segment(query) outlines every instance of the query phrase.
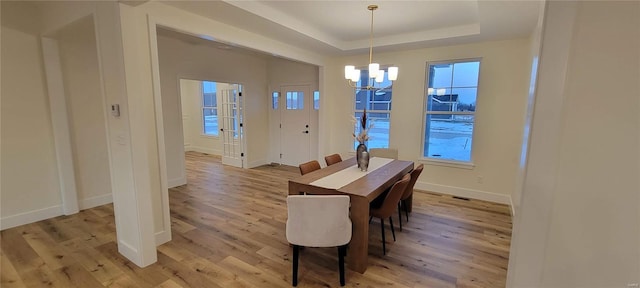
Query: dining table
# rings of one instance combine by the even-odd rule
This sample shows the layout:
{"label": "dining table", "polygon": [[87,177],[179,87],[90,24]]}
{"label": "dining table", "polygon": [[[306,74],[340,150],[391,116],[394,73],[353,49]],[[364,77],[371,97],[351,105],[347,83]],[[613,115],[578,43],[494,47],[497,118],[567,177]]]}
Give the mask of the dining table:
{"label": "dining table", "polygon": [[[352,239],[348,246],[347,261],[348,266],[351,270],[361,273],[366,271],[368,264],[369,215],[370,203],[414,168],[414,162],[408,161],[377,157],[370,158],[367,171],[362,171],[357,166],[355,156],[343,161],[289,180],[288,187],[288,195],[316,194],[349,195],[351,204],[350,215],[352,223]],[[406,202],[411,204],[410,200]]]}

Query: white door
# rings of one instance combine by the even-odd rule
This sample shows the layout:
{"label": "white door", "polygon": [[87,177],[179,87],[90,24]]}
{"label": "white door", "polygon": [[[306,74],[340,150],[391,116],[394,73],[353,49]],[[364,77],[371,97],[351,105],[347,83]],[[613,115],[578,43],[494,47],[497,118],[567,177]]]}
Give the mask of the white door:
{"label": "white door", "polygon": [[221,118],[220,116],[221,124],[220,133],[222,136],[223,148],[222,163],[224,164],[242,168],[244,167],[243,134],[243,115],[242,111],[243,107],[241,85],[235,84],[230,84],[224,85],[218,82],[218,92],[220,96]]}
{"label": "white door", "polygon": [[296,166],[310,160],[310,133],[312,133],[310,125],[310,113],[312,105],[310,89],[308,85],[300,86],[283,86],[280,96],[282,101],[281,118],[281,150],[280,155],[282,164]]}

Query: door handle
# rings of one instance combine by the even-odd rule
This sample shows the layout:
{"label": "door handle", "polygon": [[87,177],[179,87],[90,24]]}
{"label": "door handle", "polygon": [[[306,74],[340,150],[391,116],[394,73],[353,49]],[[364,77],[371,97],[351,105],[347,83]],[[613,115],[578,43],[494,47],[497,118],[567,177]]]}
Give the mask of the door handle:
{"label": "door handle", "polygon": [[304,133],[308,134],[309,133],[308,129],[307,131],[302,131],[302,133]]}

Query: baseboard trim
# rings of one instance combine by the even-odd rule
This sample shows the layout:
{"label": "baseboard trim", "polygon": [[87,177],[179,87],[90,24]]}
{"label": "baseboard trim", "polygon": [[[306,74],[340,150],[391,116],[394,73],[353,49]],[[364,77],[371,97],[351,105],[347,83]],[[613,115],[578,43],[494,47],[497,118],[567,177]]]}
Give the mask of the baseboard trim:
{"label": "baseboard trim", "polygon": [[80,200],[79,207],[81,210],[88,209],[99,206],[107,204],[114,202],[112,196],[109,192],[109,194],[99,195],[101,196],[96,196]]}
{"label": "baseboard trim", "polygon": [[172,188],[183,185],[187,184],[187,182],[186,177],[177,177],[179,178],[169,179],[167,182],[168,188]]}
{"label": "baseboard trim", "polygon": [[199,152],[200,153],[204,153],[212,155],[221,155],[223,154],[221,150],[219,150],[208,148],[196,146],[190,146],[189,149],[189,151]]}
{"label": "baseboard trim", "polygon": [[254,161],[247,163],[247,167],[245,168],[251,168],[258,167],[264,165],[270,164],[272,162],[270,162],[265,159],[260,159],[262,160]]}
{"label": "baseboard trim", "polygon": [[3,230],[39,221],[63,215],[62,209],[62,205],[55,205],[47,208],[21,213],[0,218],[0,230]]}
{"label": "baseboard trim", "polygon": [[163,230],[164,231],[156,232],[155,234],[156,246],[159,246],[170,241],[171,241],[171,234],[169,231]]}
{"label": "baseboard trim", "polygon": [[509,195],[505,195],[484,191],[464,188],[430,183],[422,182],[417,182],[414,187],[418,190],[424,190],[429,191],[461,197],[468,198],[502,204],[511,205],[511,198]]}
{"label": "baseboard trim", "polygon": [[123,241],[118,240],[118,252],[124,256],[126,258],[132,262],[140,267],[141,263],[137,252],[139,252],[134,247]]}

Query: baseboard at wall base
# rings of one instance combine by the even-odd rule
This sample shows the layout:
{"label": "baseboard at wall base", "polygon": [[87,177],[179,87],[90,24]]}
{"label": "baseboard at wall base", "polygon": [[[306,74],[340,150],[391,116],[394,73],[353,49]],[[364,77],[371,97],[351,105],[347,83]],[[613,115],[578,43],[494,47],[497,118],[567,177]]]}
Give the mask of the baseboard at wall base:
{"label": "baseboard at wall base", "polygon": [[266,165],[272,163],[270,162],[266,159],[261,159],[257,161],[254,161],[247,163],[247,167],[245,168],[251,168],[258,167],[264,165]]}
{"label": "baseboard at wall base", "polygon": [[415,189],[429,191],[461,197],[468,198],[502,204],[511,205],[511,198],[509,195],[505,195],[484,191],[464,188],[430,183],[422,182],[416,182]]}
{"label": "baseboard at wall base", "polygon": [[222,155],[223,153],[223,151],[209,148],[196,146],[190,146],[188,151],[192,151],[196,152],[209,154],[212,155]]}
{"label": "baseboard at wall base", "polygon": [[167,180],[168,188],[172,188],[183,185],[187,184],[187,180],[185,176],[177,178]]}
{"label": "baseboard at wall base", "polygon": [[164,231],[156,232],[155,234],[156,246],[159,246],[170,241],[171,241],[171,235],[170,231],[162,230]]}
{"label": "baseboard at wall base", "polygon": [[62,205],[55,205],[47,208],[21,213],[0,218],[0,230],[3,230],[43,220],[63,215],[62,209]]}
{"label": "baseboard at wall base", "polygon": [[112,195],[110,194],[103,194],[105,195],[96,196],[84,199],[79,200],[79,207],[81,210],[85,209],[89,209],[95,207],[111,203],[113,202]]}
{"label": "baseboard at wall base", "polygon": [[118,252],[124,256],[129,260],[140,267],[141,265],[141,261],[140,261],[137,249],[125,242],[118,240]]}

